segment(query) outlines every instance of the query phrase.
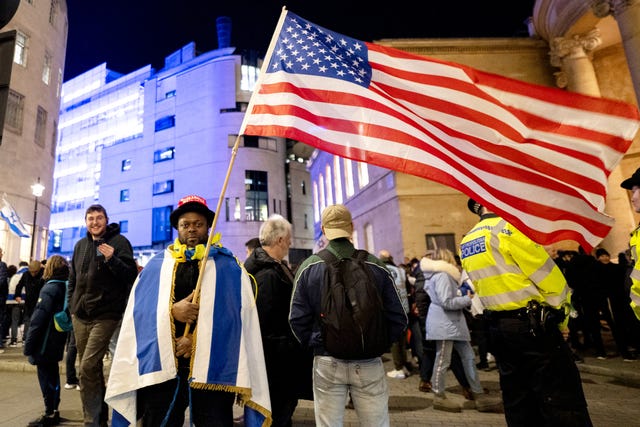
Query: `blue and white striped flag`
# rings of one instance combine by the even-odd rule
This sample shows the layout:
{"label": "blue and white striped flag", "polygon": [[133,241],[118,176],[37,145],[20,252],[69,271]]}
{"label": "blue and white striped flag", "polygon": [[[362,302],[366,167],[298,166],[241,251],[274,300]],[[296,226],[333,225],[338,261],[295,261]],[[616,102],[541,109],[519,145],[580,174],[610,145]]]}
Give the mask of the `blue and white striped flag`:
{"label": "blue and white striped flag", "polygon": [[[244,421],[246,426],[268,426],[271,421],[270,399],[257,310],[249,276],[230,252],[223,248],[212,248],[202,280],[197,327],[193,331],[196,345],[192,356],[191,387],[201,389],[224,390],[236,393],[240,402],[244,407]],[[107,386],[105,401],[114,409],[113,426],[137,425],[136,398],[138,389],[176,378],[177,372],[170,310],[176,261],[168,248],[150,260],[134,284],[124,316]]]}
{"label": "blue and white striped flag", "polygon": [[26,238],[31,237],[26,227],[19,217],[10,203],[8,202],[6,193],[3,193],[2,198],[2,204],[0,207],[0,218],[7,222],[11,231],[20,237]]}

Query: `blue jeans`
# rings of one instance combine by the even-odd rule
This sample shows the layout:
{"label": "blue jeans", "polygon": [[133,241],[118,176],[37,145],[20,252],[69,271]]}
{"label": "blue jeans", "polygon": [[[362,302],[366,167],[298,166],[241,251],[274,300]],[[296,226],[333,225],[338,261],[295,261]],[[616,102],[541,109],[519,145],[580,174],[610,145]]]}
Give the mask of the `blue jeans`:
{"label": "blue jeans", "polygon": [[445,392],[445,380],[446,374],[451,362],[452,352],[454,347],[459,355],[464,369],[465,374],[472,392],[477,393],[483,393],[483,389],[480,383],[475,364],[475,354],[469,341],[438,340],[434,340],[436,345],[436,354],[431,382],[432,382],[432,388],[435,394],[441,394]]}
{"label": "blue jeans", "polygon": [[315,356],[313,364],[313,379],[314,407],[316,426],[320,427],[331,426],[343,426],[344,410],[350,393],[360,424],[367,426],[390,426],[388,407],[389,394],[385,371],[381,358],[377,358],[362,360],[342,360],[327,356]]}

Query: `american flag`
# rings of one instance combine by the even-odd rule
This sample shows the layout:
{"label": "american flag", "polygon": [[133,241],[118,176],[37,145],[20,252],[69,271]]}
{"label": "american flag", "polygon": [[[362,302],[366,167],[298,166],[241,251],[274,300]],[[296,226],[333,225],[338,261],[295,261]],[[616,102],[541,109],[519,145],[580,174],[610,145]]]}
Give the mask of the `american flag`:
{"label": "american flag", "polygon": [[635,107],[621,102],[586,96],[506,78],[461,65],[420,56],[358,40],[327,30],[284,9],[271,42],[264,66],[240,130],[240,134],[291,138],[336,155],[414,175],[447,185],[473,198],[503,217],[536,242],[544,245],[563,240],[575,240],[588,250],[598,244],[609,232],[614,220],[604,213],[608,177],[629,147],[639,127],[639,114]]}

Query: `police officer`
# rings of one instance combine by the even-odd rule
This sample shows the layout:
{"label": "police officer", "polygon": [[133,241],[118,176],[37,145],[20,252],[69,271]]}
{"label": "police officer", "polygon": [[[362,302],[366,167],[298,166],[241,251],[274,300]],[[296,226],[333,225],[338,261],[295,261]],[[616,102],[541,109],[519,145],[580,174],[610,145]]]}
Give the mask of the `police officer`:
{"label": "police officer", "polygon": [[569,289],[563,275],[544,248],[530,240],[513,226],[471,198],[468,202],[469,209],[480,216],[480,222],[465,235],[461,243],[461,257],[463,269],[467,272],[485,309],[485,317],[489,330],[489,350],[495,357],[499,369],[506,421],[509,426],[592,426],[578,370],[560,331],[560,327],[570,306],[568,301]]}
{"label": "police officer", "polygon": [[[640,320],[640,261],[638,255],[638,244],[640,244],[640,225],[631,233],[630,242],[631,256],[633,260],[633,269],[630,274],[632,282],[630,293],[631,302],[631,306],[636,316]],[[635,212],[640,213],[640,168],[638,168],[634,174],[619,185],[623,188],[631,191],[631,202]]]}

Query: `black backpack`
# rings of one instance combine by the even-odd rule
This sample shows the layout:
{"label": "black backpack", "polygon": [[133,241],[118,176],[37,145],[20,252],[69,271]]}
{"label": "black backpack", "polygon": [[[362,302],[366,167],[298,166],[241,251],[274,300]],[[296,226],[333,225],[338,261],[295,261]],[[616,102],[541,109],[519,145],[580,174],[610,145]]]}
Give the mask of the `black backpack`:
{"label": "black backpack", "polygon": [[321,305],[320,322],[322,336],[325,348],[329,354],[337,358],[350,360],[374,358],[388,351],[390,347],[389,331],[381,296],[375,284],[374,279],[365,262],[368,256],[365,250],[356,250],[351,257],[339,259],[326,249],[319,251],[318,256],[324,260],[326,266]]}

